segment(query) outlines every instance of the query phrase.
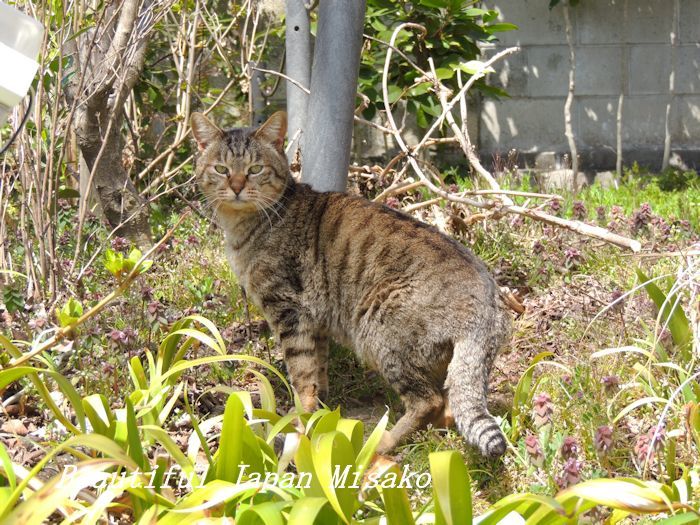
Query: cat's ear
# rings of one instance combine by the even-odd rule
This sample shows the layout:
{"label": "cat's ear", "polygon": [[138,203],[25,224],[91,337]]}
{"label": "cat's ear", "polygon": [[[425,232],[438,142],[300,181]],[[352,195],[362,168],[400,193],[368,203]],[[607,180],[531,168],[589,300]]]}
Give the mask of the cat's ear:
{"label": "cat's ear", "polygon": [[279,152],[284,153],[283,149],[284,141],[287,129],[287,117],[286,113],[282,111],[278,111],[268,118],[268,120],[259,127],[254,133],[256,139],[272,144]]}
{"label": "cat's ear", "polygon": [[190,122],[193,134],[199,149],[201,151],[205,149],[212,143],[223,138],[223,132],[206,117],[203,114],[195,112],[190,116]]}

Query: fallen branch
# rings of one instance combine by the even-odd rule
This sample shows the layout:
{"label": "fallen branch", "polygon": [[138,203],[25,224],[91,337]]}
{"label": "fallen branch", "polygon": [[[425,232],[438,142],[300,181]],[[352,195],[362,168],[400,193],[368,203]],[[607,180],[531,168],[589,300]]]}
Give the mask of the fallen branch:
{"label": "fallen branch", "polygon": [[[507,213],[517,214],[542,222],[564,228],[582,235],[598,239],[637,252],[641,250],[641,242],[613,233],[606,229],[575,220],[570,220],[551,215],[541,210],[514,204],[506,195],[518,195],[518,193],[501,190],[496,180],[481,164],[471,145],[466,128],[466,122],[460,129],[450,112],[460,102],[463,118],[466,114],[465,95],[476,81],[484,75],[491,65],[509,54],[515,53],[519,49],[514,47],[503,50],[484,62],[452,98],[448,100],[448,96],[451,92],[437,77],[432,60],[428,60],[432,70],[430,74],[415,66],[416,70],[433,83],[433,88],[442,106],[442,112],[416,146],[410,147],[406,144],[396,123],[389,100],[388,85],[388,75],[397,36],[403,29],[414,29],[424,34],[425,28],[419,24],[405,23],[396,27],[387,46],[387,50],[382,77],[382,92],[387,121],[393,137],[407,161],[419,178],[419,182],[441,198],[481,209],[490,210],[489,216],[498,218]],[[487,193],[482,190],[457,194],[446,191],[434,184],[422,169],[416,157],[417,152],[429,141],[432,134],[445,120],[448,122],[464,153],[478,174],[488,182],[492,189]],[[407,186],[397,183],[374,199],[383,200],[393,192],[398,192]],[[543,194],[527,194],[519,192],[528,197],[554,199],[562,197]],[[500,196],[489,200],[477,200],[464,195],[482,196],[488,194]]]}

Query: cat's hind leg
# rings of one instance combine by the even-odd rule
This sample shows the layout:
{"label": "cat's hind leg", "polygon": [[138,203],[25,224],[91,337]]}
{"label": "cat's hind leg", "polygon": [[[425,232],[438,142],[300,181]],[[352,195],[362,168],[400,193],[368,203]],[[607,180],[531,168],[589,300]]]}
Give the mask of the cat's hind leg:
{"label": "cat's hind leg", "polygon": [[401,398],[405,409],[404,415],[399,419],[390,432],[385,433],[377,450],[378,454],[385,454],[404,441],[415,431],[423,428],[439,419],[444,412],[445,404],[443,394],[438,386],[433,383],[431,377],[422,370],[407,366],[405,361],[399,366],[391,366],[391,359],[385,360],[380,367],[380,371],[385,379],[395,390]]}

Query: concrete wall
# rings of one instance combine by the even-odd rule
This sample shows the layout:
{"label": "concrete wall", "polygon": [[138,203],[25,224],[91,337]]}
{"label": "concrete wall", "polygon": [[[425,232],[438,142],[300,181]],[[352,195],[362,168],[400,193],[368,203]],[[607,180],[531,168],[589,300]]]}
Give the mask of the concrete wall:
{"label": "concrete wall", "polygon": [[[662,161],[667,104],[671,104],[670,130],[675,161],[700,168],[700,0],[680,0],[680,17],[677,48],[671,45],[674,0],[627,0],[628,24],[623,23],[624,0],[583,0],[571,10],[576,59],[576,94],[572,115],[582,167],[588,169],[608,169],[615,166],[616,136],[616,119],[620,94],[624,93],[622,138],[625,165],[635,160],[657,169]],[[517,24],[520,30],[502,34],[498,43],[485,51],[490,55],[505,47],[519,45],[523,50],[499,63],[489,82],[508,90],[511,99],[482,101],[479,135],[480,152],[487,159],[495,153],[517,149],[524,164],[548,169],[559,167],[568,148],[564,132],[564,110],[570,64],[562,6],[548,10],[548,0],[493,0],[485,4],[499,9],[503,20]],[[675,80],[675,96],[669,95],[669,79],[673,73]]]}

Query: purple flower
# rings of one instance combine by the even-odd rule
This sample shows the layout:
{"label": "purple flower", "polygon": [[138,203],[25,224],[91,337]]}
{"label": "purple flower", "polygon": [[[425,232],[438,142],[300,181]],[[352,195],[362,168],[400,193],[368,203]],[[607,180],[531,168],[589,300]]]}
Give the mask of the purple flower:
{"label": "purple flower", "polygon": [[595,447],[599,454],[606,455],[611,450],[613,442],[612,436],[614,432],[610,426],[600,426],[596,431],[594,439],[594,443]]}
{"label": "purple flower", "polygon": [[560,488],[560,489],[564,489],[581,481],[581,469],[582,463],[574,458],[569,458],[566,462],[560,474],[557,478],[556,481]]}
{"label": "purple flower", "polygon": [[600,206],[596,208],[596,213],[597,219],[599,223],[604,223],[606,220],[606,209],[602,206]]}
{"label": "purple flower", "polygon": [[609,393],[615,391],[619,387],[620,383],[620,377],[613,375],[605,376],[601,380],[604,386],[605,390]]}
{"label": "purple flower", "polygon": [[541,427],[547,424],[551,423],[551,418],[553,410],[551,397],[547,393],[542,393],[533,399],[534,419],[534,425],[537,427]]}
{"label": "purple flower", "polygon": [[551,213],[558,216],[561,212],[562,208],[561,204],[559,200],[553,199],[548,202],[548,207]]}
{"label": "purple flower", "polygon": [[110,332],[109,337],[114,344],[125,344],[127,340],[127,336],[124,332],[120,330],[115,329]]}
{"label": "purple flower", "polygon": [[647,203],[643,203],[638,210],[633,213],[631,220],[631,227],[633,232],[636,233],[647,226],[651,222],[652,216],[652,211],[650,205]]}
{"label": "purple flower", "polygon": [[152,287],[148,286],[143,286],[141,289],[141,297],[144,302],[153,300],[153,293],[154,291]]}
{"label": "purple flower", "polygon": [[574,248],[568,248],[565,252],[564,257],[565,255],[565,264],[568,268],[572,268],[576,267],[583,261],[583,257],[581,253],[578,249]]}
{"label": "purple flower", "polygon": [[581,201],[575,201],[572,210],[572,214],[573,218],[582,221],[586,219],[588,214],[585,204]]}
{"label": "purple flower", "polygon": [[647,433],[639,436],[634,447],[634,452],[637,459],[640,463],[646,462],[648,456],[650,460],[654,458],[655,451],[651,448],[654,437],[656,434],[656,438],[653,444],[655,450],[661,447],[665,438],[665,430],[663,426],[660,427],[652,426]]}
{"label": "purple flower", "polygon": [[111,241],[111,245],[114,250],[117,251],[121,251],[129,247],[130,243],[129,242],[126,238],[120,237],[114,237]]}
{"label": "purple flower", "polygon": [[525,438],[525,443],[526,451],[531,463],[535,466],[539,467],[543,467],[545,458],[540,444],[538,438],[532,434],[528,434]]}
{"label": "purple flower", "polygon": [[568,436],[564,438],[564,440],[560,449],[561,456],[565,459],[572,459],[578,457],[579,447],[578,443],[574,437]]}
{"label": "purple flower", "polygon": [[394,197],[388,197],[386,200],[385,205],[393,209],[398,209],[400,206],[400,202],[398,198]]}

